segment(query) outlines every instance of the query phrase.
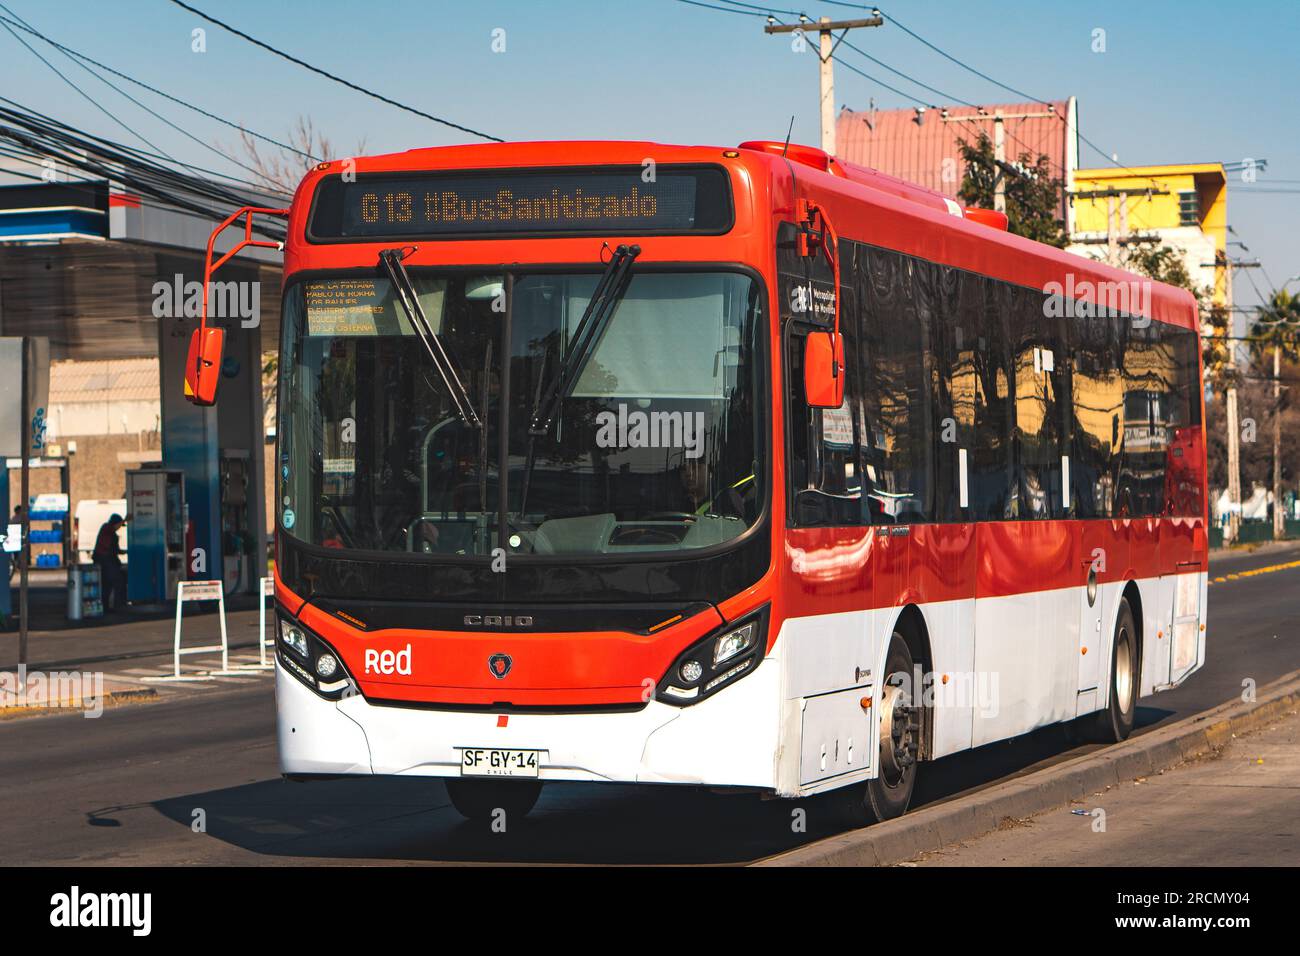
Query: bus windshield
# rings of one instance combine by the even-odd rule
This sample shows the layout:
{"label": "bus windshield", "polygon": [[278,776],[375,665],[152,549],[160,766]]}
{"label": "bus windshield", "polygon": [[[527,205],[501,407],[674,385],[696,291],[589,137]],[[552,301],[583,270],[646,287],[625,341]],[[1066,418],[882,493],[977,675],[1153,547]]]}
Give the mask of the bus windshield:
{"label": "bus windshield", "polygon": [[539,398],[557,374],[599,279],[597,274],[412,272],[412,285],[433,334],[453,361],[480,425],[466,422],[389,285],[379,272],[304,280],[286,291],[280,391],[279,523],[284,532],[307,544],[338,549],[442,555],[592,555],[697,549],[725,543],[751,527],[762,510],[760,464],[760,288],[743,273],[636,271],[578,375],[560,396],[548,428],[532,422]]}

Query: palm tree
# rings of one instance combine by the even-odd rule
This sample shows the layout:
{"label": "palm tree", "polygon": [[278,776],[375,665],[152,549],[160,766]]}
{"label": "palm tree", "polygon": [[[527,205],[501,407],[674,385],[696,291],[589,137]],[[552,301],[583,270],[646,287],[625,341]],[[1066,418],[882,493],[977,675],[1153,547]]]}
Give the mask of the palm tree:
{"label": "palm tree", "polygon": [[1300,359],[1300,298],[1287,292],[1285,286],[1272,294],[1268,302],[1258,307],[1250,331],[1252,351],[1256,360],[1262,359],[1265,353],[1271,349],[1273,360],[1273,517],[1274,540],[1280,540],[1285,534],[1285,517],[1283,509],[1281,482],[1281,414],[1282,410],[1280,372],[1283,353],[1290,360]]}

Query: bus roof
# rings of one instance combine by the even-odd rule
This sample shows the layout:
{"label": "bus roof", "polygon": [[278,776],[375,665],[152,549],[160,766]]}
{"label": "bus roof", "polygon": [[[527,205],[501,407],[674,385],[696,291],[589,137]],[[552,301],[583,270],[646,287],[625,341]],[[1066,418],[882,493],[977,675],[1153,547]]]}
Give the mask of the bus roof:
{"label": "bus roof", "polygon": [[[1163,323],[1197,329],[1197,303],[1192,293],[968,219],[961,207],[935,192],[870,169],[833,159],[814,147],[751,141],[737,147],[673,145],[649,141],[584,140],[489,143],[415,148],[406,151],[320,163],[304,178],[295,196],[289,235],[304,238],[307,213],[319,179],[346,171],[365,173],[540,167],[706,163],[728,167],[738,194],[736,228],[726,236],[669,236],[643,240],[643,259],[737,258],[737,243],[770,242],[771,228],[764,218],[794,219],[794,197],[813,198],[824,204],[839,235],[1015,283],[1117,308],[1123,303],[1129,310]],[[499,261],[582,261],[591,257],[592,239],[551,238],[507,239],[485,236],[465,241],[465,255],[442,255],[444,261],[482,262],[482,242],[506,244]],[[295,242],[286,257],[285,272],[344,265],[348,247],[324,247]],[[740,195],[751,190],[753,219],[747,219]],[[749,259],[762,253],[750,248]]]}

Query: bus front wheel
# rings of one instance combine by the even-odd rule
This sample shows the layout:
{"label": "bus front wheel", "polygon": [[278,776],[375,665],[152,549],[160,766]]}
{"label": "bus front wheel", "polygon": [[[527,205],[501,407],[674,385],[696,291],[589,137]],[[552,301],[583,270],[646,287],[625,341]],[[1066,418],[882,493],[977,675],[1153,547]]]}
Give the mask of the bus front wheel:
{"label": "bus front wheel", "polygon": [[532,810],[540,795],[542,785],[540,781],[517,781],[486,779],[448,778],[444,782],[453,807],[463,816],[472,821],[490,821],[498,811],[504,812],[506,821],[523,818]]}
{"label": "bus front wheel", "polygon": [[851,785],[835,792],[841,801],[841,818],[844,823],[859,827],[901,816],[908,808],[916,782],[920,745],[920,725],[922,714],[918,688],[912,688],[914,660],[902,633],[895,631],[892,636],[887,658],[884,680],[879,694],[880,720],[878,740],[878,768],[876,777],[863,784]]}

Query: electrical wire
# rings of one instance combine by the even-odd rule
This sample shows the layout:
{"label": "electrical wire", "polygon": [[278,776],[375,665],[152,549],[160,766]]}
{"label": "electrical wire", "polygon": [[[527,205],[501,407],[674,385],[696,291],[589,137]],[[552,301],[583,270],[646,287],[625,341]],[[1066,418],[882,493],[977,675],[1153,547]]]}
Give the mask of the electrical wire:
{"label": "electrical wire", "polygon": [[0,24],[18,42],[75,91],[106,116],[133,136],[139,140],[170,159],[174,159],[99,103],[51,63],[22,38],[15,33],[8,23]]}
{"label": "electrical wire", "polygon": [[264,42],[180,0],[170,0],[173,4],[186,10],[246,41],[301,67],[379,101],[434,122],[492,142],[505,142],[500,138],[456,123],[429,113],[368,89],[313,65]]}
{"label": "electrical wire", "polygon": [[297,154],[318,163],[320,158],[272,138],[256,132],[172,95],[55,41],[41,33],[14,20],[0,16],[0,21],[24,31],[38,38],[63,53],[77,58],[187,109],[286,151]]}
{"label": "electrical wire", "polygon": [[[231,163],[261,177],[260,171],[199,138],[155,111],[98,73],[92,68],[64,51],[60,51],[68,59],[116,92],[172,129]],[[1,2],[0,9],[30,28],[29,24]],[[258,184],[245,180],[240,180],[235,177],[226,177],[233,181],[256,187]],[[12,30],[5,24],[6,28],[12,34]]]}
{"label": "electrical wire", "polygon": [[[284,201],[265,190],[255,191],[234,188],[223,183],[204,179],[162,165],[138,149],[78,130],[0,96],[0,115],[0,141],[7,143],[9,152],[56,159],[69,168],[118,184],[129,193],[207,218],[222,217],[232,209],[250,205],[259,206],[275,205]],[[272,239],[283,240],[285,232],[284,224],[272,220],[254,220],[254,230]]]}

